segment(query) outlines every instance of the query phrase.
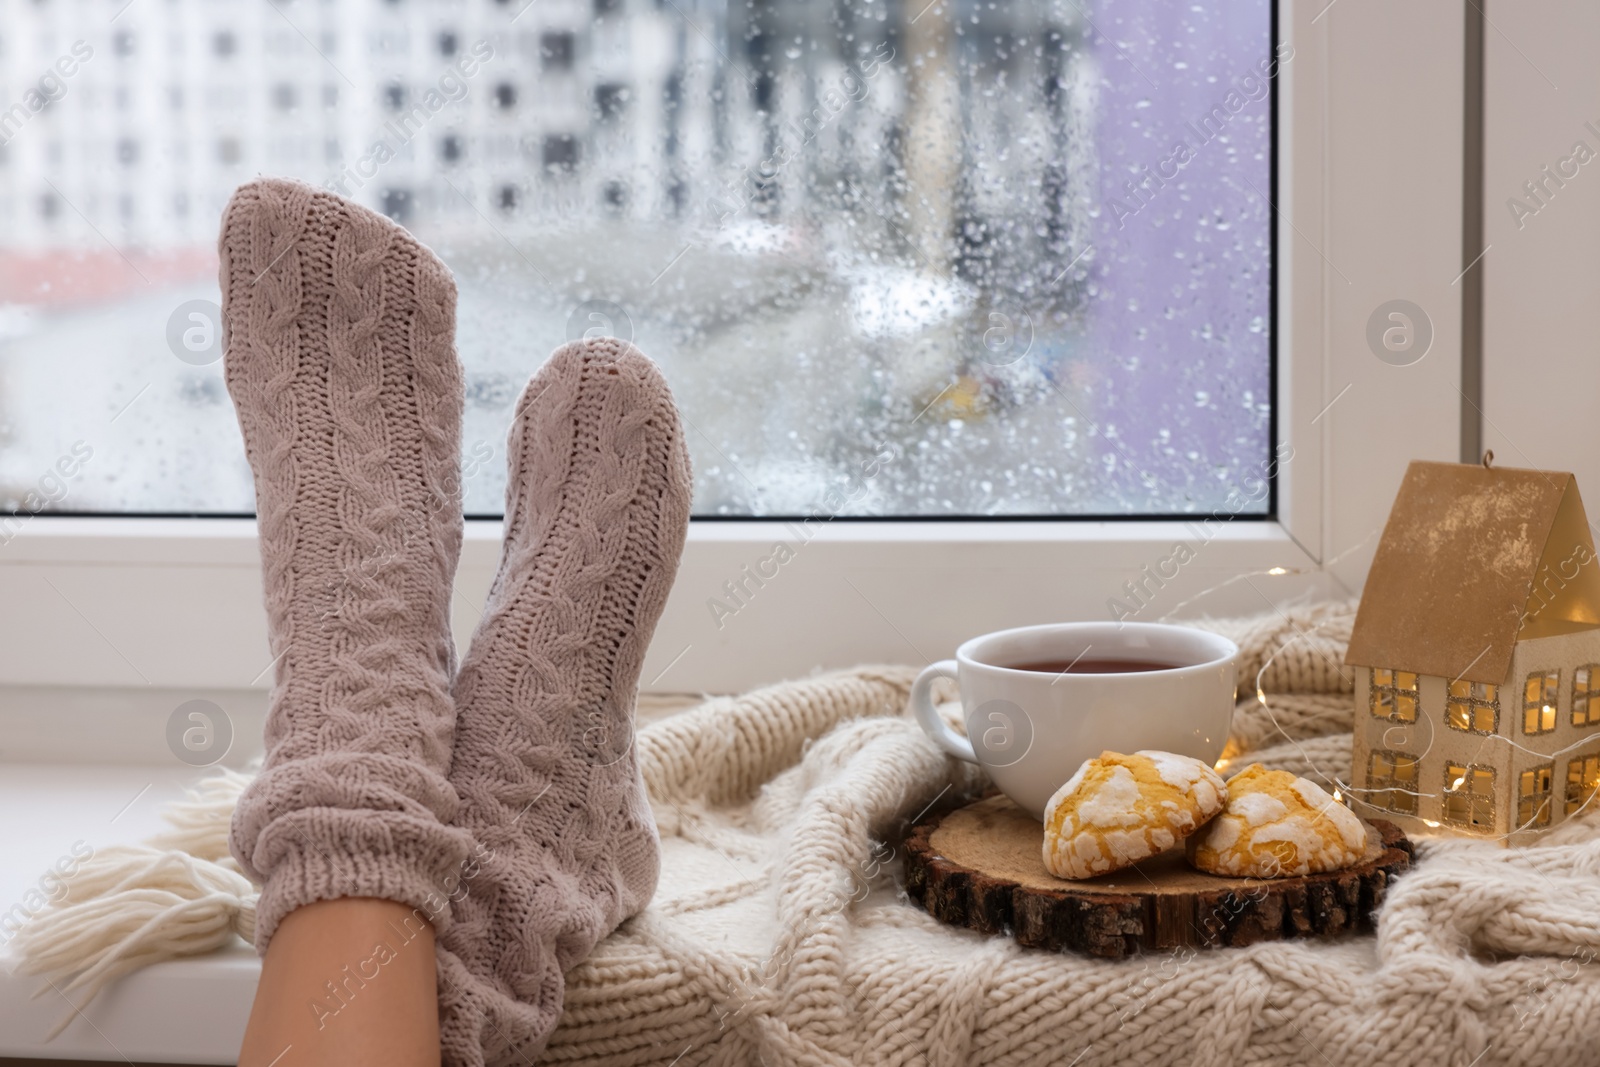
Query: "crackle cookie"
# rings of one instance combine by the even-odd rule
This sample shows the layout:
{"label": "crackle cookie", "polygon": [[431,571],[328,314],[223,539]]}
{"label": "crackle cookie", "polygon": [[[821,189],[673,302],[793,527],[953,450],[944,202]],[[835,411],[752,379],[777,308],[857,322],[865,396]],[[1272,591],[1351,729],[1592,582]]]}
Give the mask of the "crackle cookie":
{"label": "crackle cookie", "polygon": [[1177,845],[1225,807],[1227,793],[1221,777],[1207,764],[1192,758],[1159,751],[1141,751],[1128,755],[1107,751],[1087,762],[1052,796],[1045,810],[1043,856],[1045,868],[1058,878],[1087,879],[1124,868]]}
{"label": "crackle cookie", "polygon": [[1340,869],[1359,863],[1365,853],[1368,839],[1365,826],[1358,817],[1314,783],[1285,771],[1270,771],[1255,762],[1227,781],[1228,797],[1224,812],[1188,841],[1188,860],[1199,870],[1218,875],[1267,878],[1303,875]]}

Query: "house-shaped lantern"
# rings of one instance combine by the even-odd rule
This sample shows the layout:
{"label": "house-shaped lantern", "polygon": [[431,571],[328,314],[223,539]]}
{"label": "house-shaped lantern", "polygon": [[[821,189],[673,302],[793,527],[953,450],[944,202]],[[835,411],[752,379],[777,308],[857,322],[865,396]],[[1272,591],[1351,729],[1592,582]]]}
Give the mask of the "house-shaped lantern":
{"label": "house-shaped lantern", "polygon": [[1345,662],[1356,669],[1351,805],[1360,815],[1388,819],[1409,830],[1469,833],[1512,845],[1524,843],[1592,803],[1600,780],[1600,567],[1575,480],[1569,473],[1493,468],[1484,466],[1414,461],[1407,470],[1364,588]]}

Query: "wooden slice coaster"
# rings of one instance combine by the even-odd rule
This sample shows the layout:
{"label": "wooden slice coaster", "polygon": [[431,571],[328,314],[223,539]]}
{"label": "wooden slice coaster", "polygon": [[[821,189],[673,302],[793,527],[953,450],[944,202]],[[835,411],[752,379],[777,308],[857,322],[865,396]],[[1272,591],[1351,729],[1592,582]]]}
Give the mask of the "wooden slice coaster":
{"label": "wooden slice coaster", "polygon": [[1189,867],[1180,848],[1119,872],[1086,881],[1060,880],[1047,873],[1042,860],[1043,826],[1002,794],[930,817],[915,825],[906,840],[905,877],[907,892],[940,921],[986,933],[1010,932],[1024,946],[1118,958],[1146,949],[1243,945],[1289,937],[1328,937],[1371,928],[1371,914],[1381,902],[1391,879],[1409,868],[1412,846],[1396,825],[1370,821],[1368,854],[1361,864],[1339,871],[1278,880],[1212,876]]}

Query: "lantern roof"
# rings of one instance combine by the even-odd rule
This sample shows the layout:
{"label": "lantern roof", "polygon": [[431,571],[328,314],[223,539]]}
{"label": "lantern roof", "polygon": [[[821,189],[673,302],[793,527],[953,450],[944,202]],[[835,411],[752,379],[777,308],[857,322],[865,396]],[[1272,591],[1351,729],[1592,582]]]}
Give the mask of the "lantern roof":
{"label": "lantern roof", "polygon": [[1386,524],[1361,599],[1345,663],[1498,685],[1507,682],[1515,644],[1522,640],[1600,627],[1600,566],[1574,476],[1567,473],[1414,460],[1408,468]]}

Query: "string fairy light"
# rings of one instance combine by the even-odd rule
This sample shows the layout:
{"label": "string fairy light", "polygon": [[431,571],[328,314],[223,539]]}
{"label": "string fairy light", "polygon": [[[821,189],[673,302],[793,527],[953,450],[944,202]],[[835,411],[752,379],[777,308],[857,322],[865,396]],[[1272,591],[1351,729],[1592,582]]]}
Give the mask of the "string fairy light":
{"label": "string fairy light", "polygon": [[1346,557],[1362,548],[1380,533],[1382,527],[1374,527],[1362,539],[1343,551],[1315,566],[1293,568],[1277,565],[1265,569],[1235,574],[1184,599],[1156,620],[1160,622],[1168,621],[1185,607],[1224,588],[1253,577],[1274,577],[1323,573]]}
{"label": "string fairy light", "polygon": [[[1305,764],[1320,777],[1334,785],[1334,799],[1342,801],[1347,794],[1355,794],[1365,800],[1365,795],[1380,793],[1401,793],[1421,799],[1446,799],[1446,794],[1459,790],[1465,784],[1466,774],[1457,777],[1448,790],[1437,792],[1421,792],[1393,785],[1378,789],[1357,787],[1322,771],[1310,758],[1300,741],[1284,729],[1267,698],[1263,683],[1264,675],[1279,654],[1299,639],[1309,637],[1330,624],[1347,620],[1348,614],[1328,619],[1307,630],[1299,631],[1269,656],[1258,671],[1255,684],[1256,699],[1265,711],[1274,729],[1295,746]],[[1496,733],[1482,736],[1478,750],[1466,762],[1470,764],[1480,760],[1484,745],[1492,741],[1500,741],[1519,751],[1552,762],[1590,743],[1593,738],[1585,737],[1548,754],[1521,745],[1508,735]],[[1508,840],[1515,833],[1538,826],[1545,807],[1553,802],[1548,798],[1527,820],[1516,825],[1504,835],[1474,835],[1487,840]],[[1568,814],[1567,819],[1579,816],[1592,805],[1600,794],[1600,774],[1585,789],[1582,803]],[[1418,719],[1429,724],[1428,744],[1417,758],[1419,762],[1431,749],[1434,735],[1431,720]],[[1438,829],[1443,825],[1436,820],[1420,819],[1429,829]]]}
{"label": "string fairy light", "polygon": [[[1399,793],[1422,799],[1446,800],[1446,794],[1461,790],[1467,775],[1460,775],[1446,791],[1422,792],[1395,785],[1378,789],[1357,787],[1323,771],[1310,757],[1298,738],[1291,736],[1278,719],[1264,689],[1263,680],[1266,672],[1281,653],[1297,640],[1310,637],[1331,624],[1350,620],[1352,615],[1342,614],[1325,620],[1306,630],[1295,629],[1295,634],[1270,654],[1258,670],[1255,681],[1255,696],[1277,733],[1294,746],[1306,767],[1333,787],[1333,801],[1348,805],[1350,795],[1365,800],[1367,795],[1379,793]],[[1316,566],[1291,568],[1279,565],[1260,570],[1236,574],[1181,601],[1157,621],[1167,621],[1189,604],[1240,581],[1255,577],[1273,577],[1321,573],[1367,544],[1382,530],[1376,526],[1357,543]],[[1591,739],[1583,738],[1555,752],[1546,754],[1519,744],[1507,734],[1484,735],[1478,750],[1468,762],[1476,762],[1480,757],[1484,743],[1493,740],[1504,742],[1514,749],[1551,762],[1587,744]],[[1514,833],[1537,826],[1545,809],[1553,801],[1548,797],[1527,822],[1519,823],[1506,835],[1473,835],[1488,840],[1508,840]],[[1569,819],[1579,816],[1592,805],[1600,794],[1600,774],[1587,785],[1581,804],[1566,815]],[[1435,735],[1431,719],[1418,718],[1429,726],[1427,744],[1417,758],[1419,762],[1432,748]],[[1213,766],[1220,771],[1239,756],[1225,753]],[[1419,819],[1428,829],[1438,829],[1443,825],[1437,820]],[[1556,709],[1547,705],[1540,710],[1547,717],[1554,716]],[[1335,672],[1343,673],[1338,664]]]}

